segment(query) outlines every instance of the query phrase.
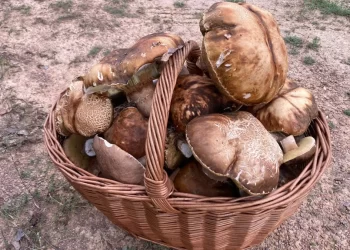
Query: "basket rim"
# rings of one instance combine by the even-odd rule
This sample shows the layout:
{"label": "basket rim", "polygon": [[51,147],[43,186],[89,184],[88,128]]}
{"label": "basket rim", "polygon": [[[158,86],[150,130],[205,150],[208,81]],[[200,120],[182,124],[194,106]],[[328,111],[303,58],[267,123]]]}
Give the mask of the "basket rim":
{"label": "basket rim", "polygon": [[[218,211],[225,211],[229,210],[237,212],[256,213],[283,206],[284,207],[301,197],[307,195],[321,177],[324,172],[330,164],[332,154],[332,150],[330,140],[330,133],[325,116],[322,111],[319,111],[318,117],[312,121],[309,127],[315,130],[316,135],[316,152],[313,158],[307,165],[302,173],[297,178],[278,188],[269,194],[257,200],[255,196],[241,197],[208,197],[174,191],[167,199],[172,206],[177,209],[196,208],[197,210]],[[44,124],[44,140],[47,151],[51,159],[69,182],[73,184],[92,188],[105,195],[112,195],[124,199],[147,202],[152,202],[151,198],[147,195],[145,186],[121,183],[117,181],[104,178],[98,177],[76,166],[67,158],[59,141],[55,126],[55,116],[54,111],[59,99],[64,94],[64,90],[52,106]]]}

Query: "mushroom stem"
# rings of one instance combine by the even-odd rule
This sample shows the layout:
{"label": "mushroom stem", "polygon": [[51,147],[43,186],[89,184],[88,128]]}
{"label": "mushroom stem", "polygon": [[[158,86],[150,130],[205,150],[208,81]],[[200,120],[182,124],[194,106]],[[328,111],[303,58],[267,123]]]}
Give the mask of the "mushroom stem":
{"label": "mushroom stem", "polygon": [[290,151],[298,148],[298,146],[293,135],[291,135],[287,137],[280,141],[281,145],[283,149],[284,153],[286,153]]}
{"label": "mushroom stem", "polygon": [[87,155],[91,157],[96,156],[96,154],[93,148],[93,138],[89,138],[91,139],[86,140],[84,146],[84,150],[86,154]]}
{"label": "mushroom stem", "polygon": [[138,159],[137,160],[144,166],[146,166],[146,159],[147,161],[146,156],[144,156]]}
{"label": "mushroom stem", "polygon": [[187,142],[183,141],[185,140],[179,139],[178,138],[177,145],[178,148],[186,158],[190,158],[193,154],[191,149]]}

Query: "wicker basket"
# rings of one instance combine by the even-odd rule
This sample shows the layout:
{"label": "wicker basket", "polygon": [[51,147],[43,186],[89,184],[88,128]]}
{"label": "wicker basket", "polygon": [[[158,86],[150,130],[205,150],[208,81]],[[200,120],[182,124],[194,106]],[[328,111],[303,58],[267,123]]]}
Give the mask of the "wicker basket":
{"label": "wicker basket", "polygon": [[[95,206],[115,224],[129,232],[136,237],[163,245],[178,249],[240,249],[259,244],[276,228],[294,213],[314,186],[330,163],[331,153],[330,134],[325,117],[321,111],[309,128],[308,133],[316,138],[317,148],[313,159],[305,167],[298,177],[259,200],[248,197],[238,198],[206,197],[178,192],[174,192],[173,186],[163,168],[164,162],[164,147],[169,108],[178,73],[186,59],[193,62],[198,56],[200,50],[196,42],[188,41],[185,46],[174,53],[165,67],[157,85],[150,117],[146,145],[147,163],[144,186],[124,184],[116,181],[97,177],[82,169],[77,167],[66,157],[56,133],[54,112],[55,104],[48,116],[44,126],[45,141],[48,152],[51,158],[65,177],[82,196]],[[190,71],[195,69],[192,64],[188,63]]]}

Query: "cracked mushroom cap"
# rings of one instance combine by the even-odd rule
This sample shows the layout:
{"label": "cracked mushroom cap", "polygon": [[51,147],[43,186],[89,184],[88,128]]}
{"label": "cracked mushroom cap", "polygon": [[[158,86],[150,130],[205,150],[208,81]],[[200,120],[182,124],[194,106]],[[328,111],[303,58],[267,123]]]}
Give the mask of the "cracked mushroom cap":
{"label": "cracked mushroom cap", "polygon": [[211,197],[230,197],[239,196],[238,188],[234,184],[228,180],[224,182],[217,181],[210,178],[202,171],[202,166],[198,162],[193,159],[177,172],[174,181],[174,185],[177,191],[181,192],[194,194],[206,196]]}
{"label": "cracked mushroom cap", "polygon": [[248,112],[238,111],[239,112],[224,114],[212,114],[195,118],[187,125],[186,134],[187,140],[192,150],[195,157],[207,171],[221,179],[222,178],[229,178],[233,180],[240,189],[252,195],[256,195],[267,194],[277,187],[279,172],[279,168],[283,159],[283,153],[276,141],[256,118]]}
{"label": "cracked mushroom cap", "polygon": [[202,53],[201,59],[206,66],[211,77],[223,93],[235,101],[248,106],[256,104],[270,102],[282,87],[285,81],[287,72],[288,65],[287,50],[283,39],[280,33],[279,28],[272,14],[262,9],[250,4],[240,4],[225,2],[220,2],[212,5],[202,18],[200,24],[200,28],[203,35]]}
{"label": "cracked mushroom cap", "polygon": [[221,94],[211,80],[208,78],[196,75],[188,75],[184,76],[178,76],[177,82],[172,99],[171,107],[170,112],[173,124],[178,132],[185,132],[186,126],[191,120],[195,117],[212,113],[216,113],[220,112],[223,108],[224,101],[225,97]]}
{"label": "cracked mushroom cap", "polygon": [[96,135],[94,138],[93,147],[96,153],[96,157],[100,170],[105,177],[127,184],[143,184],[145,168],[139,161],[116,145],[110,143],[104,139]]}
{"label": "cracked mushroom cap", "polygon": [[104,134],[105,139],[110,143],[115,144],[125,151],[133,156],[138,159],[145,155],[145,146],[147,131],[148,121],[142,115],[137,108],[133,107],[129,107],[122,110],[114,120],[112,125]]}
{"label": "cracked mushroom cap", "polygon": [[308,128],[312,120],[316,118],[318,114],[318,109],[314,98],[310,91],[304,88],[300,87],[288,78],[285,85],[275,98],[269,103],[261,107],[257,107],[253,108],[256,116],[269,132],[282,132],[291,135],[297,136],[303,134]]}
{"label": "cracked mushroom cap", "polygon": [[112,122],[113,118],[113,107],[111,101],[108,97],[101,96],[96,94],[92,94],[90,95],[84,95],[79,104],[76,110],[75,115],[75,127],[78,133],[83,136],[88,137],[101,133],[105,132],[110,126]]}

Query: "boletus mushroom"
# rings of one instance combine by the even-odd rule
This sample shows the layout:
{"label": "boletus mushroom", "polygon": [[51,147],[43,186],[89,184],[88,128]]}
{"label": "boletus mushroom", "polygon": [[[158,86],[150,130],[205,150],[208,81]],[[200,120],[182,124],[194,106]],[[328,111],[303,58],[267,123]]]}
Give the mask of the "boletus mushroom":
{"label": "boletus mushroom", "polygon": [[202,171],[202,166],[198,162],[193,159],[177,172],[174,178],[174,185],[176,190],[180,192],[188,193],[205,196],[212,197],[238,197],[239,195],[238,188],[228,179],[224,182],[217,181],[210,178]]}
{"label": "boletus mushroom", "polygon": [[66,155],[71,162],[75,165],[79,167],[84,169],[88,169],[90,162],[91,157],[89,157],[86,153],[84,149],[85,144],[88,139],[88,138],[82,136],[77,134],[73,134],[68,137],[68,138],[64,140],[63,145],[63,149]]}
{"label": "boletus mushroom", "polygon": [[282,163],[283,155],[281,148],[276,141],[256,118],[252,114],[242,111],[224,114],[211,114],[194,118],[187,126],[186,131],[186,137],[196,159],[207,171],[209,177],[217,179],[228,178],[232,179],[239,188],[251,195],[260,195],[269,193],[276,188],[278,182],[279,172],[279,168]]}
{"label": "boletus mushroom", "polygon": [[181,151],[181,147],[179,150],[178,144],[180,140],[181,142],[181,135],[180,135],[174,131],[176,130],[172,128],[168,128],[167,135],[165,139],[165,151],[164,156],[165,166],[169,169],[174,170],[181,166],[181,165],[185,160],[187,158],[185,154]]}
{"label": "boletus mushroom", "polygon": [[81,135],[88,137],[101,133],[105,132],[110,126],[112,122],[113,118],[113,107],[111,101],[108,97],[96,94],[89,95],[84,95],[81,99],[76,109],[74,119],[74,123],[76,131]]}
{"label": "boletus mushroom", "polygon": [[74,118],[76,109],[79,104],[81,99],[83,95],[83,84],[80,80],[72,83],[66,90],[64,94],[61,97],[55,109],[56,129],[58,133],[64,136],[68,136],[73,133],[77,133],[74,123]]}
{"label": "boletus mushroom", "polygon": [[162,55],[168,55],[169,51],[172,52],[184,44],[183,40],[178,36],[170,33],[154,33],[141,38],[130,48],[112,52],[113,53],[101,60],[101,62],[93,67],[85,76],[81,77],[84,82],[84,86],[86,93],[90,93],[107,91],[112,88],[121,90],[125,92],[129,101],[136,103],[136,106],[145,117],[149,116],[155,86],[152,81],[158,78],[163,64],[162,59]]}
{"label": "boletus mushroom", "polygon": [[288,135],[292,135],[297,136],[303,134],[308,128],[312,120],[316,118],[318,114],[318,109],[314,98],[311,92],[306,89],[299,86],[291,80],[287,79],[287,80],[283,87],[276,97],[269,103],[265,105],[259,105],[252,108],[257,118],[265,127],[269,132],[282,132]]}
{"label": "boletus mushroom", "polygon": [[224,110],[225,106],[233,106],[234,103],[221,94],[213,83],[209,78],[196,75],[185,75],[178,77],[176,86],[173,94],[170,111],[173,124],[178,132],[185,132],[186,126],[194,117],[214,113],[218,113]]}
{"label": "boletus mushroom", "polygon": [[127,184],[143,184],[144,175],[145,169],[143,165],[139,161],[116,145],[110,143],[97,135],[94,137],[93,148],[96,153],[96,157],[100,170],[104,177],[108,178]]}
{"label": "boletus mushroom", "polygon": [[285,81],[287,72],[288,65],[287,50],[283,39],[280,33],[279,28],[272,14],[262,9],[250,4],[243,3],[239,4],[227,2],[220,2],[212,5],[209,9],[203,16],[200,22],[200,29],[203,35],[202,52],[201,59],[207,67],[211,78],[216,84],[221,91],[233,100],[241,104],[248,106],[271,101],[282,87]]}
{"label": "boletus mushroom", "polygon": [[138,110],[137,108],[133,107],[129,107],[122,110],[117,116],[114,120],[111,126],[104,134],[104,138],[111,144],[115,144],[123,150],[130,154],[137,159],[143,157],[145,154],[145,146],[147,131],[148,122]]}
{"label": "boletus mushroom", "polygon": [[312,136],[308,136],[303,138],[297,143],[296,142],[294,136],[290,135],[284,139],[280,142],[282,146],[284,153],[283,160],[283,164],[288,166],[306,163],[307,162],[312,158],[315,153],[316,149],[316,144],[315,140]]}

